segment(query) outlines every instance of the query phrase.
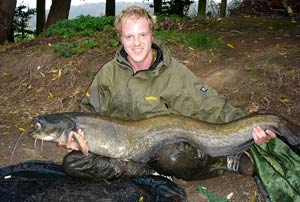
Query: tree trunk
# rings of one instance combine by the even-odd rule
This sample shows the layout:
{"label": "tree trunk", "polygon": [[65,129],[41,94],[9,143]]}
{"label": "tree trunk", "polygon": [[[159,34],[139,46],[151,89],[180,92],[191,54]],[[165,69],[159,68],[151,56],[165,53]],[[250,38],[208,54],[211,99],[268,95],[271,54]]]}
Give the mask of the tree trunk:
{"label": "tree trunk", "polygon": [[52,3],[50,9],[45,27],[46,29],[51,25],[56,23],[56,22],[64,19],[68,19],[71,2],[71,0],[52,0]]}
{"label": "tree trunk", "polygon": [[225,17],[226,15],[227,4],[227,0],[221,0],[220,15],[220,17]]}
{"label": "tree trunk", "polygon": [[282,0],[281,4],[282,2],[282,5],[288,14],[289,16],[293,16],[293,10],[290,4],[289,6],[287,0]]}
{"label": "tree trunk", "polygon": [[105,15],[108,16],[115,16],[115,0],[106,0],[106,6]]}
{"label": "tree trunk", "polygon": [[184,14],[184,0],[175,0],[176,12],[177,10],[176,14],[180,15],[178,16],[183,16]]}
{"label": "tree trunk", "polygon": [[45,0],[36,0],[37,13],[36,22],[36,33],[37,37],[41,32],[42,34],[45,24]]}
{"label": "tree trunk", "polygon": [[198,17],[205,17],[206,15],[206,4],[207,4],[206,0],[199,0],[198,5]]}
{"label": "tree trunk", "polygon": [[154,14],[161,14],[162,12],[162,0],[154,0]]}
{"label": "tree trunk", "polygon": [[9,34],[10,36],[11,29],[13,29],[12,24],[13,26],[13,20],[16,6],[17,0],[1,0],[0,7],[0,44],[4,44],[5,41],[8,40]]}

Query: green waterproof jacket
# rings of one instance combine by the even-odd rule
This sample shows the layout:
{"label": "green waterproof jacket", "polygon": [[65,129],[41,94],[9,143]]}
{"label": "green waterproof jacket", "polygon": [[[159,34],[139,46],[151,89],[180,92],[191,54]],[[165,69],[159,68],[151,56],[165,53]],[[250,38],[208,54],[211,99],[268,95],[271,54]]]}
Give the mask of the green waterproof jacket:
{"label": "green waterproof jacket", "polygon": [[116,52],[116,58],[104,65],[96,75],[86,95],[81,102],[81,107],[83,111],[96,112],[116,118],[135,120],[163,114],[179,114],[200,119],[210,122],[227,122],[243,115],[242,111],[231,106],[228,102],[209,86],[200,81],[193,73],[171,56],[170,51],[162,42],[156,40],[151,47],[156,51],[156,59],[152,66],[146,71],[133,72],[127,59],[127,55],[123,48]]}

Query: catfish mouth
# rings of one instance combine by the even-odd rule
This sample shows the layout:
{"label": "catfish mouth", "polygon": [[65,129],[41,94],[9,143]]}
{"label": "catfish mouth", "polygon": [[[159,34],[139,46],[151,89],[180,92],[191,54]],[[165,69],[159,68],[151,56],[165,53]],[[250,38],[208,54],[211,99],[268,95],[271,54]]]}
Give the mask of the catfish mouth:
{"label": "catfish mouth", "polygon": [[30,125],[25,131],[25,134],[28,135],[33,138],[36,139],[48,141],[52,141],[56,139],[56,135],[54,134],[51,135],[51,133],[45,133],[42,128],[42,124],[40,122],[36,121]]}
{"label": "catfish mouth", "polygon": [[32,134],[34,135],[30,135],[35,139],[38,139],[48,141],[52,141],[56,138],[50,135],[35,134]]}

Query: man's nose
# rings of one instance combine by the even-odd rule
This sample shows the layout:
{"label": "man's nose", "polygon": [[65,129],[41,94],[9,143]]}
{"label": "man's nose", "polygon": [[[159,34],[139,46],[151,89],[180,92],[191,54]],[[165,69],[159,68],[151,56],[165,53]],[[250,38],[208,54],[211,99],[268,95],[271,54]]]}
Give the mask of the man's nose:
{"label": "man's nose", "polygon": [[135,38],[134,43],[137,47],[140,43],[140,40],[138,36],[136,37]]}

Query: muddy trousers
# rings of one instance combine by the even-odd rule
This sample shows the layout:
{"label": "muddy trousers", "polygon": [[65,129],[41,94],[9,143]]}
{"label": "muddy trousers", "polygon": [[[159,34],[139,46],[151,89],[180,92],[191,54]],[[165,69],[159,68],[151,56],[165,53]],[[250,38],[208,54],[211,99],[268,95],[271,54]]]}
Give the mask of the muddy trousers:
{"label": "muddy trousers", "polygon": [[92,153],[87,156],[82,155],[81,151],[72,151],[64,157],[63,164],[66,173],[72,176],[87,179],[114,179],[122,177],[134,177],[151,174],[157,172],[162,175],[173,176],[179,179],[188,180],[199,180],[217,176],[223,174],[226,170],[226,157],[220,157],[214,158],[204,154],[195,148],[186,143],[178,143],[176,144],[166,145],[161,149],[151,159],[147,164],[139,163],[130,160],[126,161],[122,160],[105,157]]}

